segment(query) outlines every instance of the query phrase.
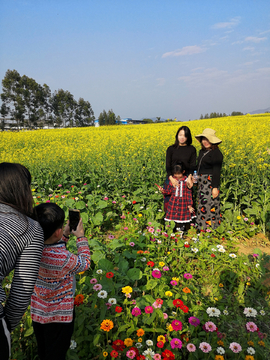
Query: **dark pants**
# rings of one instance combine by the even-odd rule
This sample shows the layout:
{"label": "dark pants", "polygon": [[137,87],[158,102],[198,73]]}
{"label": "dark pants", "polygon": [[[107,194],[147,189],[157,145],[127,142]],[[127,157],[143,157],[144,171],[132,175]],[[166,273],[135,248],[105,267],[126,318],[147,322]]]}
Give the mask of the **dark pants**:
{"label": "dark pants", "polygon": [[7,328],[6,322],[5,322],[4,318],[1,318],[0,321],[0,356],[1,360],[8,360],[10,356],[10,334]]}
{"label": "dark pants", "polygon": [[73,333],[74,327],[74,315],[72,323],[55,323],[41,324],[33,321],[33,326],[35,335],[37,340],[38,348],[38,355],[41,360],[65,360],[67,352],[70,346],[71,337]]}

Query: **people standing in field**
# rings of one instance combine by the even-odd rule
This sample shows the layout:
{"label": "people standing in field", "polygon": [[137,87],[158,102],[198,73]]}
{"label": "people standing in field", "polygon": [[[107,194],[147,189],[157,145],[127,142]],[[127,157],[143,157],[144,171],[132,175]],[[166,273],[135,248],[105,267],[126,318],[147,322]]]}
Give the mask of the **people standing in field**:
{"label": "people standing in field", "polygon": [[[165,187],[171,182],[172,186],[176,188],[178,185],[178,181],[173,176],[173,167],[177,164],[181,162],[185,171],[185,175],[187,176],[192,173],[196,166],[196,151],[195,147],[191,145],[192,143],[192,138],[190,130],[187,126],[181,126],[178,130],[175,137],[175,143],[167,148],[166,155],[166,170],[167,174],[164,186]],[[166,212],[170,197],[170,195],[164,195],[164,211]]]}
{"label": "people standing in field", "polygon": [[38,223],[30,218],[33,211],[33,199],[30,186],[31,182],[31,175],[25,167],[19,164],[11,163],[0,163],[0,280],[1,284],[13,269],[14,271],[13,277],[9,294],[7,298],[4,289],[0,286],[0,356],[1,360],[5,360],[9,359],[11,350],[11,343],[10,332],[13,331],[20,321],[29,304],[38,274],[41,257],[44,245],[44,238],[42,229]]}
{"label": "people standing in field", "polygon": [[69,222],[64,228],[65,213],[59,206],[53,203],[45,203],[35,207],[34,211],[36,218],[42,226],[44,233],[44,249],[42,255],[38,277],[31,300],[31,316],[33,323],[34,332],[37,340],[38,348],[38,354],[41,360],[64,360],[67,352],[70,346],[70,342],[74,327],[74,298],[76,285],[75,278],[75,274],[83,272],[89,268],[90,264],[90,252],[87,237],[86,239],[81,218],[76,229],[71,231],[77,238],[76,242],[78,251],[78,255],[73,254],[66,249],[66,244],[69,240],[70,230]]}
{"label": "people standing in field", "polygon": [[221,223],[220,202],[219,190],[220,184],[220,178],[223,159],[223,155],[217,146],[222,142],[215,134],[216,132],[212,129],[206,128],[201,134],[194,136],[201,144],[201,150],[200,150],[197,162],[198,183],[197,200],[197,226],[199,230],[205,230],[208,228],[216,229]]}
{"label": "people standing in field", "polygon": [[192,220],[195,216],[194,208],[193,207],[192,192],[188,185],[187,181],[187,177],[184,175],[185,171],[181,163],[174,166],[172,171],[173,177],[174,182],[177,182],[177,187],[173,186],[171,180],[168,185],[165,186],[165,188],[159,187],[159,189],[164,195],[168,195],[170,196],[164,221],[174,221],[176,224],[175,228],[185,232],[188,224],[190,224]]}

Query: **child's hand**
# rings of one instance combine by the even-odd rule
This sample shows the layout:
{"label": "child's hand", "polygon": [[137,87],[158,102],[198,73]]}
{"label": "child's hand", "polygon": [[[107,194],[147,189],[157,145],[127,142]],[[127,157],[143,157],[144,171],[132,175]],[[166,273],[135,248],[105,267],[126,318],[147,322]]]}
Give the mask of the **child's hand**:
{"label": "child's hand", "polygon": [[72,234],[74,234],[77,238],[79,237],[83,237],[84,235],[84,230],[83,225],[82,218],[80,218],[78,225],[75,231],[73,230],[72,229]]}
{"label": "child's hand", "polygon": [[191,206],[188,206],[188,208],[190,212],[191,213],[192,213],[196,210]]}
{"label": "child's hand", "polygon": [[187,179],[187,183],[186,181],[187,185],[187,186],[190,190],[193,186],[193,178],[191,174],[190,174]]}
{"label": "child's hand", "polygon": [[63,233],[64,236],[69,237],[70,233],[70,230],[69,219],[67,223],[65,226]]}
{"label": "child's hand", "polygon": [[164,189],[160,186],[158,186],[158,190],[162,193],[164,193]]}

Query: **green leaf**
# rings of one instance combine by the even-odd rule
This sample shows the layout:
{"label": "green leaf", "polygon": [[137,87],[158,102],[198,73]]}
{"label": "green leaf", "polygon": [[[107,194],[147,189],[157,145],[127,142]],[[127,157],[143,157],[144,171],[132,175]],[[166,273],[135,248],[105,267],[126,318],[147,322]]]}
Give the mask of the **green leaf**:
{"label": "green leaf", "polygon": [[105,258],[105,254],[103,252],[99,251],[94,251],[92,255],[91,256],[92,261],[95,261],[93,262],[98,263],[99,260],[103,258]]}
{"label": "green leaf", "polygon": [[33,327],[30,327],[29,330],[28,328],[24,334],[24,337],[27,337],[33,334],[34,330]]}
{"label": "green leaf", "polygon": [[81,201],[78,201],[77,203],[76,201],[75,208],[81,210],[86,208],[85,202]]}
{"label": "green leaf", "polygon": [[95,335],[93,341],[93,345],[96,346],[98,344],[101,334],[100,335],[99,333]]}
{"label": "green leaf", "polygon": [[98,212],[92,219],[92,220],[95,226],[96,225],[100,225],[103,221],[103,216],[101,212]]}
{"label": "green leaf", "polygon": [[110,271],[113,270],[114,266],[113,263],[105,258],[104,258],[100,260],[98,264],[99,268],[100,268],[106,271]]}
{"label": "green leaf", "polygon": [[84,224],[87,224],[89,219],[88,214],[86,212],[82,212],[80,215]]}
{"label": "green leaf", "polygon": [[97,206],[99,209],[103,209],[107,207],[108,203],[106,201],[100,200],[97,205]]}
{"label": "green leaf", "polygon": [[132,268],[128,270],[127,275],[131,280],[138,280],[142,278],[142,274],[143,275],[141,270],[137,268]]}
{"label": "green leaf", "polygon": [[146,289],[149,290],[153,289],[154,288],[155,288],[158,283],[158,282],[153,279],[151,279],[147,282],[146,287]]}

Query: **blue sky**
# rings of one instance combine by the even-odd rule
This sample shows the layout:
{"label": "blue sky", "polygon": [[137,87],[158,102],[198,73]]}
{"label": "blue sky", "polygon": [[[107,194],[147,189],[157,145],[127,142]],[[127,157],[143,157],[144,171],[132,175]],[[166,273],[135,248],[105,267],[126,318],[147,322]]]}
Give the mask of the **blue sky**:
{"label": "blue sky", "polygon": [[192,0],[186,1],[174,0],[34,0],[0,0],[0,80],[4,78],[7,69],[16,69],[19,73],[34,78],[40,85],[45,83],[54,91],[61,88],[70,91],[77,101],[81,96],[90,102],[97,118],[102,110],[113,109],[116,115],[136,119],[159,116],[165,118],[176,118],[183,121],[199,118],[201,113],[241,111],[245,113],[253,110],[269,108],[270,101],[270,0],[264,0]]}

